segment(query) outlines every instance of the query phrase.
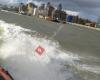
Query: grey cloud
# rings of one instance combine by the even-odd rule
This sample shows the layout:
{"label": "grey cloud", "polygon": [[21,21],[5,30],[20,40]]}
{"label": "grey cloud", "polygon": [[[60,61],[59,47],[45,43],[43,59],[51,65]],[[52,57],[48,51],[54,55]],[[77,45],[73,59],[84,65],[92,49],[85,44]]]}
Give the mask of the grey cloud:
{"label": "grey cloud", "polygon": [[90,7],[88,8],[100,7],[100,0],[71,0],[74,2],[83,7]]}

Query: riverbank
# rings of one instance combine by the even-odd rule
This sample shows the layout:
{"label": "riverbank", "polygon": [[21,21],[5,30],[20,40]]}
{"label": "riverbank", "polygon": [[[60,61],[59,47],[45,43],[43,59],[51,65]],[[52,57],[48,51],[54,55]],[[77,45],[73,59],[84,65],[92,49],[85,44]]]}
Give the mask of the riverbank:
{"label": "riverbank", "polygon": [[100,28],[92,27],[79,24],[73,23],[68,23],[71,24],[76,27],[83,27],[94,30],[100,31]]}
{"label": "riverbank", "polygon": [[[83,27],[95,30],[100,31],[100,28],[88,26],[75,23],[67,22],[65,23],[70,24],[76,27]],[[0,10],[3,12],[7,12],[18,15],[22,15],[18,13],[5,10]]]}

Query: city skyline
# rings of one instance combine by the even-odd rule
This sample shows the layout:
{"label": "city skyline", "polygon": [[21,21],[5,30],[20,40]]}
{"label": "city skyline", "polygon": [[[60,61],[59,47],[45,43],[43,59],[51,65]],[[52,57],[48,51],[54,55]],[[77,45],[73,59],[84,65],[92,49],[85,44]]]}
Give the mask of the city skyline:
{"label": "city skyline", "polygon": [[[100,15],[99,13],[100,11],[100,4],[99,6],[100,1],[98,0],[30,0],[36,3],[37,4],[39,4],[43,2],[43,3],[47,3],[48,1],[51,2],[52,5],[57,6],[60,2],[63,6],[63,9],[73,12],[78,12],[78,15],[83,18],[87,18],[93,20],[95,20],[96,21]],[[4,3],[5,4],[6,3],[11,4],[20,3],[21,2],[25,3],[29,0],[2,0],[4,1],[0,0],[0,3]]]}

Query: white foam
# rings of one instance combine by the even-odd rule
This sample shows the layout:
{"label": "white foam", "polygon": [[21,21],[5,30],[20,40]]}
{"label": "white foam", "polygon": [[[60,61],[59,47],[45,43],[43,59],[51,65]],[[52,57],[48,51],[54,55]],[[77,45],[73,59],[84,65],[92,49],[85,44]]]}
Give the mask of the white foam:
{"label": "white foam", "polygon": [[[4,61],[4,67],[8,70],[15,80],[48,80],[64,80],[69,79],[76,80],[78,79],[73,78],[74,75],[66,69],[65,70],[64,62],[69,63],[74,63],[74,60],[78,60],[79,59],[78,56],[74,56],[72,53],[63,51],[60,49],[58,44],[52,41],[44,39],[45,38],[40,38],[34,37],[34,38],[30,35],[24,33],[23,31],[32,31],[19,27],[21,26],[16,26],[13,24],[9,24],[2,21],[0,21],[0,28],[1,26],[4,30],[3,35],[1,36],[4,41],[0,49],[0,59],[1,57]],[[45,50],[44,54],[41,56],[38,55],[35,51],[35,50],[40,44]]]}
{"label": "white foam", "polygon": [[[50,80],[68,80],[66,79],[79,80],[74,77],[73,72],[72,74],[69,70],[68,71],[64,65],[68,64],[74,66],[78,69],[93,72],[99,74],[100,74],[100,67],[98,66],[82,64],[74,63],[74,60],[80,60],[79,56],[78,55],[74,55],[70,52],[61,50],[59,47],[59,46],[58,42],[53,42],[53,41],[42,38],[37,37],[33,35],[25,34],[24,30],[25,31],[31,32],[31,30],[22,28],[22,27],[14,25],[15,24],[9,24],[3,21],[0,21],[0,28],[2,28],[4,32],[2,33],[4,34],[0,35],[0,39],[2,39],[4,41],[1,47],[0,48],[0,58],[4,60],[4,67],[8,70],[15,80]],[[41,56],[38,55],[35,51],[35,50],[40,44],[45,50],[44,54]]]}
{"label": "white foam", "polygon": [[85,65],[81,65],[81,67],[84,71],[85,70],[99,74],[100,74],[100,67],[98,66],[91,65],[87,65],[83,64]]}

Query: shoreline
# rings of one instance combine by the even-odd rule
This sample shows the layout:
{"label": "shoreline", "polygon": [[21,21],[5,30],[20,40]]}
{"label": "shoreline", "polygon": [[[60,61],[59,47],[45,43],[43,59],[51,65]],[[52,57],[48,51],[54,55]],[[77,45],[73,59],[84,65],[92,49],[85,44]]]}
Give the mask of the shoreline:
{"label": "shoreline", "polygon": [[[83,27],[94,30],[100,31],[100,28],[99,28],[88,26],[75,23],[67,22],[66,20],[66,24],[70,24],[76,27],[76,26],[79,27]],[[6,10],[2,10],[4,9],[0,10],[3,12],[7,12],[18,15],[23,15],[15,12],[14,12]],[[26,16],[28,16],[27,14]],[[34,16],[33,15],[33,17],[34,17]],[[45,20],[45,19],[44,18],[44,20]]]}

